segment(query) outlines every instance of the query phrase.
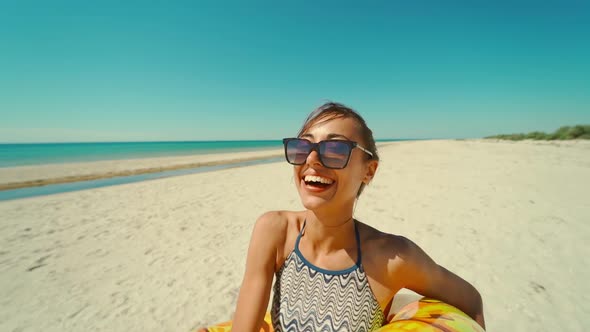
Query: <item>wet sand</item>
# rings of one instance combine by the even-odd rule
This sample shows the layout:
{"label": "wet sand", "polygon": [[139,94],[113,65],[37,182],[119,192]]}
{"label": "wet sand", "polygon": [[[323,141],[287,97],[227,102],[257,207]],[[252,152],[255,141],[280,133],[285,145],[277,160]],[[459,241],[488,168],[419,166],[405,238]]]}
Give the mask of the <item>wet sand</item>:
{"label": "wet sand", "polygon": [[24,166],[0,168],[0,190],[6,190],[55,184],[102,179],[167,171],[238,163],[246,161],[262,160],[282,156],[284,152],[280,149],[267,150],[233,153],[207,154],[199,155],[117,160],[71,163]]}

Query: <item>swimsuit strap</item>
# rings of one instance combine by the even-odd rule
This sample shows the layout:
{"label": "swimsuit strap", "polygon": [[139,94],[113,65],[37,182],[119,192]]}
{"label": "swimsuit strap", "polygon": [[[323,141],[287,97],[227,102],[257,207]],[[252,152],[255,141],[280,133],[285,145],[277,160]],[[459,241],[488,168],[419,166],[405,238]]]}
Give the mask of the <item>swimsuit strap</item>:
{"label": "swimsuit strap", "polygon": [[[357,222],[357,220],[353,218],[355,232],[355,236],[357,247],[357,258],[356,265],[359,266],[361,265],[362,261],[361,247],[360,236],[358,229]],[[306,225],[306,220],[304,220],[304,223],[301,230],[298,235],[296,240],[295,247],[296,250],[299,250],[299,245],[301,237],[304,233]]]}
{"label": "swimsuit strap", "polygon": [[361,247],[360,236],[358,229],[357,220],[355,219],[353,219],[354,225],[356,242],[357,246],[357,261],[356,265],[359,266],[361,265],[362,261]]}
{"label": "swimsuit strap", "polygon": [[298,250],[301,237],[304,233],[306,225],[306,220],[304,220],[304,223],[301,230],[298,235],[296,241],[295,246],[295,250]]}

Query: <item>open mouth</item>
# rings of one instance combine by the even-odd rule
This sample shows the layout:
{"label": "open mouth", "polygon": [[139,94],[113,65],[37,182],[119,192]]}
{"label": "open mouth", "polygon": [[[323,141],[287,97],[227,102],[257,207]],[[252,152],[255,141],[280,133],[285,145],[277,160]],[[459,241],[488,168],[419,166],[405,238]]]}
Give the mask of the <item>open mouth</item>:
{"label": "open mouth", "polygon": [[310,189],[321,190],[327,189],[333,185],[335,181],[331,179],[319,176],[306,175],[302,180],[305,183],[306,187]]}

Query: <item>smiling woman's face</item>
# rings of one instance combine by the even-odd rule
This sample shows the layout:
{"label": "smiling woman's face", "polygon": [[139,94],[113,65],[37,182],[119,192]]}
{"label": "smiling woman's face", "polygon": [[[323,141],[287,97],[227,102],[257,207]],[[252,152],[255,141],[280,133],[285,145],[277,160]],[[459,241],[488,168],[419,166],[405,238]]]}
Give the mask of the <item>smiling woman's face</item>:
{"label": "smiling woman's face", "polygon": [[[312,151],[304,164],[294,167],[294,178],[302,203],[306,209],[313,210],[320,208],[340,208],[349,204],[353,205],[360,187],[362,183],[369,183],[377,167],[377,160],[368,160],[368,155],[360,149],[353,148],[348,165],[343,169],[330,169],[323,166],[320,161],[317,151]],[[355,141],[361,146],[365,145],[360,134],[360,128],[357,122],[351,118],[335,118],[315,124],[299,137],[314,142],[331,139]],[[319,181],[325,184],[313,184]]]}

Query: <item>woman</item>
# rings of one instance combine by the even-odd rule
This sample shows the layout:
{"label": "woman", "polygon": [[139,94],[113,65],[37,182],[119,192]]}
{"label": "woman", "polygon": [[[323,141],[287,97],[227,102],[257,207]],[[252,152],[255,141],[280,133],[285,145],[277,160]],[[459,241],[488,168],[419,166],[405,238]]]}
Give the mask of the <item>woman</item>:
{"label": "woman", "polygon": [[378,167],[379,159],[372,133],[360,115],[343,105],[328,102],[310,114],[296,138],[284,140],[286,160],[294,166],[295,184],[305,211],[274,211],[263,214],[255,224],[247,256],[246,268],[234,318],[234,331],[259,331],[268,305],[273,278],[276,273],[271,313],[274,329],[278,331],[372,331],[383,325],[394,295],[403,287],[425,296],[435,298],[458,307],[484,327],[482,300],[477,290],[469,283],[437,264],[414,243],[403,237],[381,232],[353,218],[354,203],[365,187],[373,178]]}

